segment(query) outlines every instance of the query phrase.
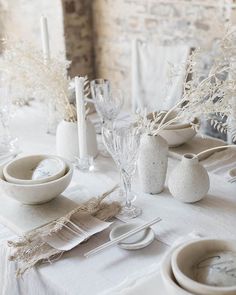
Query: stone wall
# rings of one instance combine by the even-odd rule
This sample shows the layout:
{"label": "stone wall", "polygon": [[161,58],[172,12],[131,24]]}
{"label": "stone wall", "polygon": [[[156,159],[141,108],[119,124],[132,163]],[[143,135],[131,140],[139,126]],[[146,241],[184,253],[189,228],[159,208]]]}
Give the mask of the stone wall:
{"label": "stone wall", "polygon": [[[158,41],[159,43],[176,44],[176,42],[187,42],[193,46],[206,46],[206,43],[216,37],[220,33],[222,24],[228,17],[228,13],[227,9],[215,8],[214,4],[223,3],[222,0],[208,1],[203,0],[197,1],[198,5],[195,5],[196,0],[180,0],[176,1],[172,0],[168,1],[152,0],[94,0],[92,4],[93,14],[94,45],[95,55],[95,75],[98,77],[110,78],[116,85],[126,90],[126,96],[127,106],[130,100],[130,79],[131,57],[131,41],[135,38],[145,39],[150,38]],[[205,5],[210,2],[213,6],[209,5]],[[203,5],[199,5],[200,1]]]}
{"label": "stone wall", "polygon": [[93,36],[92,19],[92,15],[91,4],[93,0],[62,0],[63,5],[64,17],[65,42],[66,48],[66,53],[68,60],[71,60],[72,62],[69,73],[72,77],[76,75],[87,75],[92,79],[94,75],[93,48]]}

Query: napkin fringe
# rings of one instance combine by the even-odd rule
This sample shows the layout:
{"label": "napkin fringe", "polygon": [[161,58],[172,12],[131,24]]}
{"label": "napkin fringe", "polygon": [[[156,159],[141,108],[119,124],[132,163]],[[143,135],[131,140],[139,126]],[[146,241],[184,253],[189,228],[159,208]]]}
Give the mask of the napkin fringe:
{"label": "napkin fringe", "polygon": [[110,219],[116,216],[120,212],[121,208],[120,203],[116,202],[109,203],[103,201],[108,195],[116,189],[116,187],[97,198],[93,198],[77,207],[61,218],[49,224],[38,229],[34,230],[19,238],[15,240],[8,241],[8,245],[11,249],[11,253],[8,258],[10,261],[14,261],[18,263],[18,266],[16,272],[16,276],[20,277],[28,270],[38,264],[50,262],[51,263],[59,259],[63,255],[64,251],[59,250],[55,249],[43,240],[44,237],[60,231],[63,227],[71,218],[75,213],[81,212],[85,212],[101,220],[105,221]]}

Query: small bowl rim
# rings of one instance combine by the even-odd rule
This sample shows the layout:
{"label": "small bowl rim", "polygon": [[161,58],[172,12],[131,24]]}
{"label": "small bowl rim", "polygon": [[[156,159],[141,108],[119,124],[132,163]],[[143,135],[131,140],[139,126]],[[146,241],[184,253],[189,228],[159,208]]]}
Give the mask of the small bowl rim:
{"label": "small bowl rim", "polygon": [[[67,166],[66,160],[61,157],[56,155],[44,154],[30,154],[11,160],[10,162],[3,166],[2,172],[6,182],[14,184],[22,185],[26,185],[28,186],[33,185],[37,185],[45,183],[48,183],[53,181],[59,179],[65,175],[66,173],[60,177],[52,180],[47,181],[48,178],[55,177],[55,175],[60,174],[58,173],[57,173],[51,176],[44,179],[43,180],[45,181],[36,180],[20,179],[13,176],[8,173],[8,168],[14,163],[19,161],[23,159],[23,160],[27,158],[42,157],[42,160],[49,159],[51,158],[54,159],[60,160],[61,163],[64,164],[64,168],[61,170],[66,170]],[[6,180],[6,175],[5,177],[6,174],[8,178],[12,180],[12,182]],[[17,180],[17,182],[14,181]]]}
{"label": "small bowl rim", "polygon": [[160,271],[162,279],[164,282],[164,283],[166,282],[172,286],[173,288],[177,288],[178,291],[184,292],[184,294],[191,294],[190,292],[184,289],[176,282],[171,278],[167,269],[168,269],[169,266],[173,275],[174,276],[171,265],[171,260],[173,253],[179,246],[175,246],[174,249],[168,250],[170,251],[166,253],[162,260],[160,268]]}
{"label": "small bowl rim", "polygon": [[72,163],[71,163],[65,159],[59,156],[55,156],[61,159],[65,162],[66,166],[66,170],[65,174],[61,177],[51,181],[42,183],[30,184],[26,184],[12,183],[7,181],[4,176],[3,171],[3,170],[5,166],[1,167],[2,176],[5,178],[0,177],[0,182],[4,182],[3,183],[8,185],[11,186],[25,187],[29,188],[39,186],[45,186],[51,184],[56,183],[62,180],[67,177],[67,176],[73,172],[73,167]]}
{"label": "small bowl rim", "polygon": [[185,280],[196,290],[200,288],[204,289],[204,291],[214,291],[223,292],[236,291],[236,285],[227,287],[216,287],[209,285],[203,284],[196,281],[195,281],[183,273],[178,266],[177,261],[177,257],[185,248],[197,243],[201,243],[210,242],[214,243],[217,242],[224,242],[235,243],[236,246],[236,240],[232,239],[202,238],[198,238],[200,239],[196,239],[193,241],[189,241],[180,246],[176,249],[174,251],[171,258],[171,265],[174,276],[176,277],[176,272],[178,272],[178,276],[181,277],[181,280]]}
{"label": "small bowl rim", "polygon": [[167,132],[171,133],[176,132],[180,132],[188,130],[188,131],[190,130],[194,132],[195,134],[196,132],[196,130],[191,126],[187,126],[189,127],[179,128],[173,129],[165,128],[160,130],[160,132]]}

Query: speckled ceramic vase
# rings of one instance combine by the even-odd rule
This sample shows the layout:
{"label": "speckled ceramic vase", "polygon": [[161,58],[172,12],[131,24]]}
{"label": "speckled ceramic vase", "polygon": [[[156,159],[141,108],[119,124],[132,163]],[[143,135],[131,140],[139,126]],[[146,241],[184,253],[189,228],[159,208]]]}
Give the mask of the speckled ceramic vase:
{"label": "speckled ceramic vase", "polygon": [[186,203],[193,203],[198,201],[202,199],[207,193],[209,189],[209,178],[208,174],[206,170],[199,162],[197,157],[193,154],[184,154],[181,161],[170,174],[168,183],[169,189],[174,198]]}
{"label": "speckled ceramic vase", "polygon": [[163,191],[166,177],[168,158],[168,145],[166,141],[162,137],[158,135],[154,136],[148,135],[143,135],[141,140],[140,149],[140,153],[138,161],[138,165],[139,178],[143,192],[153,194],[157,194]]}

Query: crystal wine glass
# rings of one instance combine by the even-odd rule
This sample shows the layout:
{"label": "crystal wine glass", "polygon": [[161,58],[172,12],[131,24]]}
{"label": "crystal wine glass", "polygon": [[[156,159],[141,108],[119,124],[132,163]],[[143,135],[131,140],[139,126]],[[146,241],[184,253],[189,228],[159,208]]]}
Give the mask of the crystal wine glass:
{"label": "crystal wine glass", "polygon": [[[111,86],[110,81],[105,79],[96,79],[92,81],[91,82],[91,91],[96,110],[100,117],[102,126],[108,126],[112,128],[114,120],[116,119],[120,111],[123,104],[123,95],[121,90],[112,89]],[[100,147],[100,151],[102,155],[106,157],[110,156],[109,152],[105,149],[103,144],[101,143]]]}
{"label": "crystal wine glass", "polygon": [[102,124],[112,126],[113,122],[117,117],[120,112],[121,108],[123,104],[123,94],[121,90],[112,88],[110,84],[110,81],[105,79],[96,79],[92,81],[91,82],[91,90],[93,99],[94,99],[96,111],[97,111],[102,120]]}
{"label": "crystal wine glass", "polygon": [[114,160],[120,171],[121,176],[122,180],[126,199],[125,204],[120,215],[124,219],[129,219],[134,218],[141,214],[142,210],[131,203],[133,198],[131,190],[131,181],[136,169],[136,165],[137,161],[140,142],[140,133],[138,129],[132,124],[128,126],[117,127],[111,128],[107,126],[103,126],[102,131],[102,135],[104,143]]}

